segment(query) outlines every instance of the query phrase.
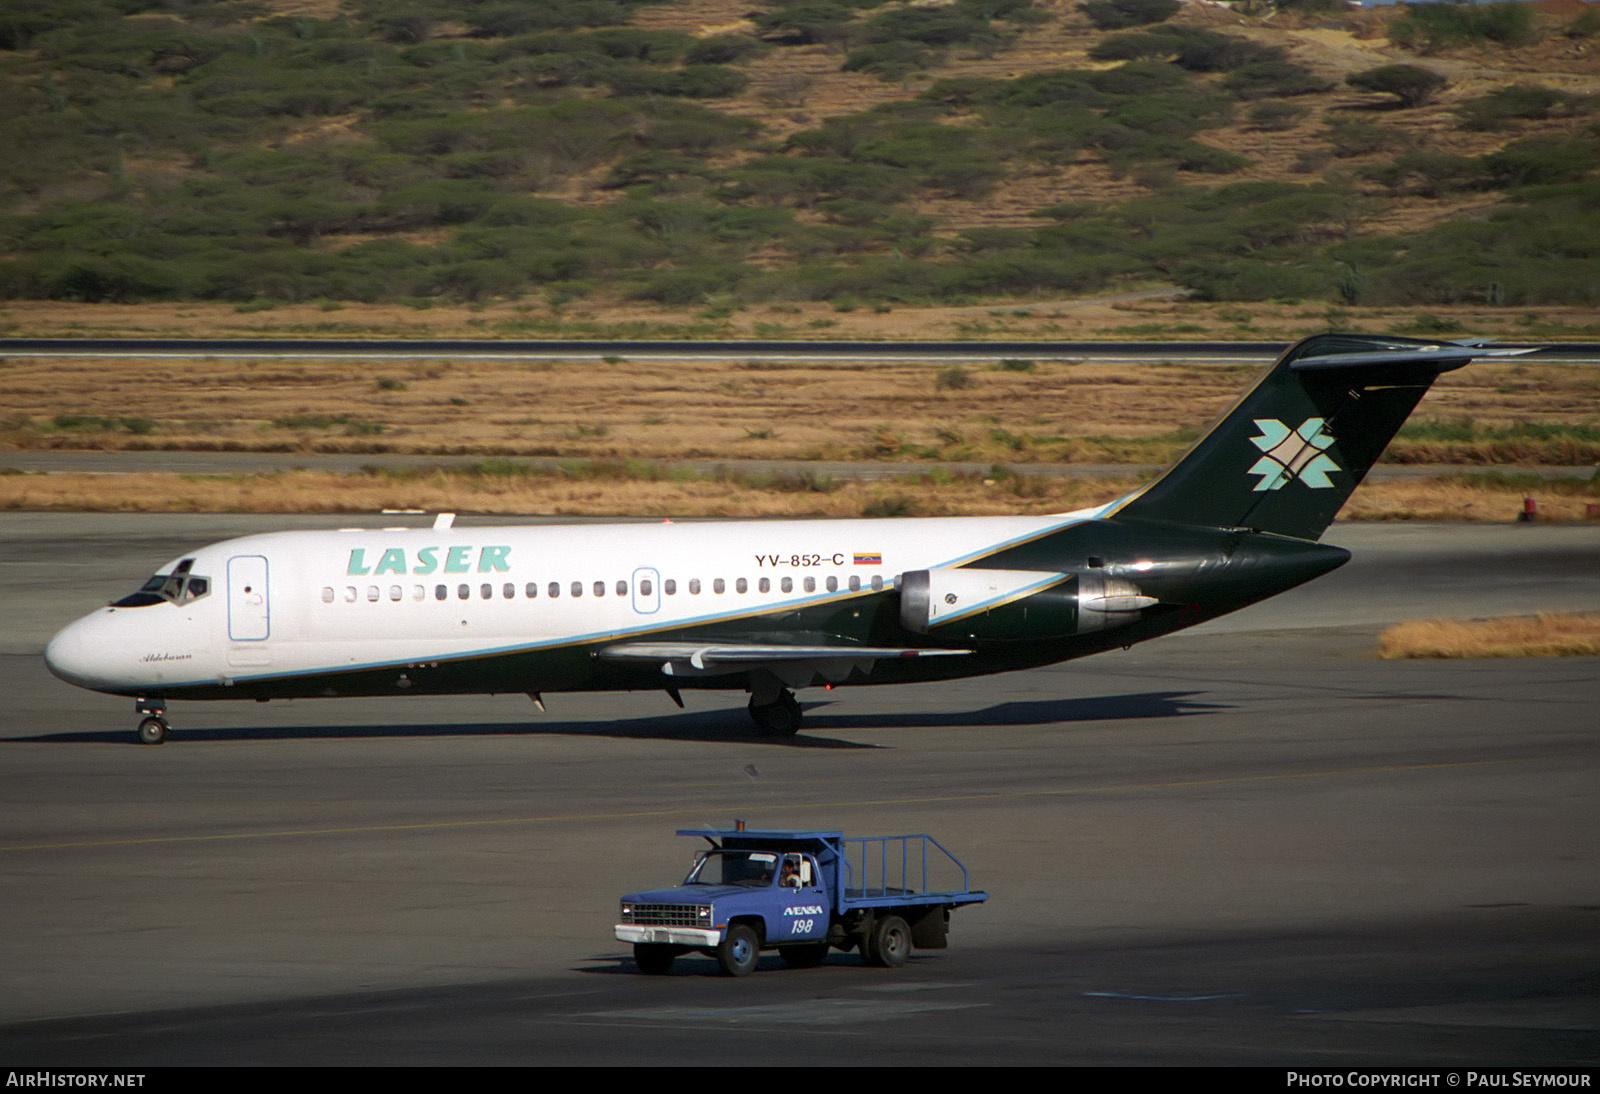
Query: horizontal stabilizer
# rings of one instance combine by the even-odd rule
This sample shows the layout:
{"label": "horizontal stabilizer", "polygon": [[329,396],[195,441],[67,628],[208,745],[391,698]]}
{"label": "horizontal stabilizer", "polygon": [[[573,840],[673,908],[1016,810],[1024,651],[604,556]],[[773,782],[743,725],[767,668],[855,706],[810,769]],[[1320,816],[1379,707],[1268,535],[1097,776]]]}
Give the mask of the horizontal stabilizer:
{"label": "horizontal stabilizer", "polygon": [[1449,371],[1462,367],[1476,358],[1517,356],[1534,352],[1534,348],[1515,348],[1487,349],[1451,344],[1447,345],[1433,345],[1412,349],[1349,353],[1299,358],[1291,363],[1290,368],[1295,371],[1317,371],[1375,366],[1393,366],[1402,367],[1417,364],[1424,364],[1440,372]]}

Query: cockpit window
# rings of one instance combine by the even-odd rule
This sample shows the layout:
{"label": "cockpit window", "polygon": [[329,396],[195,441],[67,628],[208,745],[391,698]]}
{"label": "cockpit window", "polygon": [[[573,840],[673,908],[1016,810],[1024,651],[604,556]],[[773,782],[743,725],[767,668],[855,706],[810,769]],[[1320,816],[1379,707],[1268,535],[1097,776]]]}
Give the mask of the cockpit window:
{"label": "cockpit window", "polygon": [[171,574],[157,574],[148,579],[139,590],[111,603],[113,607],[132,607],[147,606],[166,602],[180,605],[189,603],[206,595],[209,591],[209,578],[189,573],[194,559],[184,559],[176,566]]}

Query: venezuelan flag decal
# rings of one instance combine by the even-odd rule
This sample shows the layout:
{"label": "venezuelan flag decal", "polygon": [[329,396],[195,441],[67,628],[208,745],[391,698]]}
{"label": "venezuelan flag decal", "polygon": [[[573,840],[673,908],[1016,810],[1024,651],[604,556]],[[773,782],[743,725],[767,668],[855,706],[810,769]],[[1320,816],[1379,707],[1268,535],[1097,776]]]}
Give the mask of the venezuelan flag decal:
{"label": "venezuelan flag decal", "polygon": [[853,564],[858,566],[863,565],[882,565],[882,556],[880,552],[855,552],[853,555]]}

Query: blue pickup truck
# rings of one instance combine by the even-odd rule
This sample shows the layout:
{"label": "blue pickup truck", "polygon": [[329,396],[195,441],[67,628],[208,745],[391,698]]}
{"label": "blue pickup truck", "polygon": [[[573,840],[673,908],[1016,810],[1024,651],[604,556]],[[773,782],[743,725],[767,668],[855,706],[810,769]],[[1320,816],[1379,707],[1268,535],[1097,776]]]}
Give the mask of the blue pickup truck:
{"label": "blue pickup truck", "polygon": [[715,956],[725,974],[742,977],[755,969],[761,950],[775,948],[789,967],[809,967],[822,963],[831,949],[858,950],[869,965],[896,967],[905,963],[912,948],[946,948],[950,911],[987,900],[989,894],[969,888],[966,868],[928,834],[847,838],[840,831],[748,830],[741,821],[733,828],[680,829],[677,835],[702,837],[709,843],[679,886],[624,895],[615,937],[632,944],[636,965],[647,974],[666,974],[679,954],[696,951]]}

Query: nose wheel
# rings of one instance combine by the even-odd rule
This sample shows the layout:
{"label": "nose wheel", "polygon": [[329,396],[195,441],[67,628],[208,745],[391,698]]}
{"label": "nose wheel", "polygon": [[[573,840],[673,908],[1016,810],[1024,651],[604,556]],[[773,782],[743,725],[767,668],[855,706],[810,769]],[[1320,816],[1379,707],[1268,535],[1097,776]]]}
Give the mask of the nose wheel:
{"label": "nose wheel", "polygon": [[164,717],[165,713],[164,703],[160,698],[152,699],[142,697],[136,700],[136,711],[146,716],[139,723],[137,731],[139,743],[152,745],[164,743],[169,736],[170,726]]}

